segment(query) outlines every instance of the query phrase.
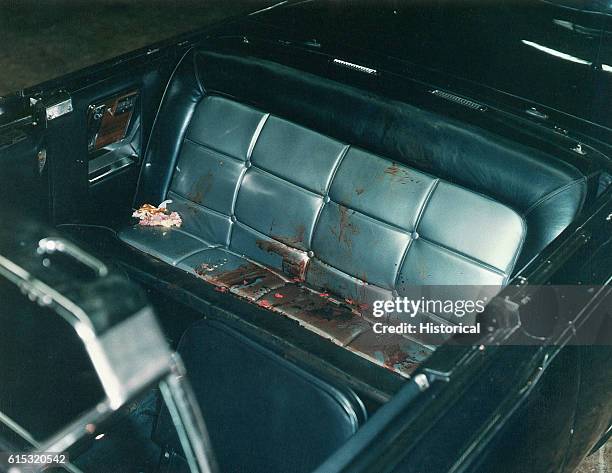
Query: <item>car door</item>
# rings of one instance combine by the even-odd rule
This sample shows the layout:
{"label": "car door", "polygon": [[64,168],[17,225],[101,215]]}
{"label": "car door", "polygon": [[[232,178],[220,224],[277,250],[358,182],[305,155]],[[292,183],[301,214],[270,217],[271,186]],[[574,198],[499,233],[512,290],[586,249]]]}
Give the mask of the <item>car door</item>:
{"label": "car door", "polygon": [[95,224],[103,221],[107,224],[129,216],[134,192],[149,134],[166,84],[178,59],[192,43],[188,38],[182,37],[155,45],[21,91],[8,98],[0,99],[0,198],[5,204],[29,210],[53,224],[77,222]]}

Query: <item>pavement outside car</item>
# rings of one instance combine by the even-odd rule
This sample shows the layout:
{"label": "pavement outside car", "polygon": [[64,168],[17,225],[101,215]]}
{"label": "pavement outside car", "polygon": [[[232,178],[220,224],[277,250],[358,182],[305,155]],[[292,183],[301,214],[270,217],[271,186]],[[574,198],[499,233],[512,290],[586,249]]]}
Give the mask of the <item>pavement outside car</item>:
{"label": "pavement outside car", "polygon": [[[105,60],[177,34],[199,28],[228,17],[255,10],[277,2],[253,0],[22,0],[0,0],[0,96]],[[578,469],[577,473],[612,473],[612,440],[600,450],[586,459]]]}
{"label": "pavement outside car", "polygon": [[105,60],[175,35],[202,27],[225,18],[256,10],[276,2],[268,0],[38,0],[0,0],[0,95],[6,95],[17,90]]}

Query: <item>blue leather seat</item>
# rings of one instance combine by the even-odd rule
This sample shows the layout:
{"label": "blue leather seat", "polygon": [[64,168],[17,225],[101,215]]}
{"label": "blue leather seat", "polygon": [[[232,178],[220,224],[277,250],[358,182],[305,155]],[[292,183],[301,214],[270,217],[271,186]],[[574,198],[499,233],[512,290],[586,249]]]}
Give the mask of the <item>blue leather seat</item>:
{"label": "blue leather seat", "polygon": [[[480,130],[444,119],[402,103],[372,96],[334,82],[262,60],[202,51],[187,55],[171,80],[156,122],[140,179],[137,204],[173,199],[169,209],[179,211],[184,222],[180,230],[134,227],[122,229],[120,239],[231,293],[298,321],[301,325],[368,359],[407,376],[432,349],[426,344],[403,336],[379,338],[371,332],[373,301],[407,294],[412,287],[422,285],[472,285],[500,288],[508,282],[519,261],[524,264],[559,234],[579,212],[586,194],[586,180],[578,170],[541,152],[509,143]],[[344,104],[348,123],[332,123],[330,117],[341,118]],[[263,84],[276,84],[276,94],[261,89]]]}

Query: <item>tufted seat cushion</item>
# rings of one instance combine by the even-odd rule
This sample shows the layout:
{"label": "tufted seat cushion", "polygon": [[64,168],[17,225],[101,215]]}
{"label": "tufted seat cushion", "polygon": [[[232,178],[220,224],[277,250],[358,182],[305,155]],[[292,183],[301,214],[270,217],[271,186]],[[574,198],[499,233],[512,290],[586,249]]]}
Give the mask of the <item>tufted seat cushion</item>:
{"label": "tufted seat cushion", "polygon": [[[453,297],[468,285],[489,295],[506,284],[515,270],[535,256],[566,227],[580,210],[586,195],[586,178],[575,168],[544,153],[465,124],[322,77],[252,56],[193,49],[179,64],[168,86],[153,128],[139,182],[135,205],[172,199],[171,209],[180,212],[184,223],[180,229],[126,228],[119,233],[122,241],[182,269],[228,293],[295,320],[312,331],[376,363],[407,376],[434,348],[429,341],[408,336],[380,336],[373,333],[372,303],[441,286]],[[423,321],[454,323],[442,314],[428,313],[420,315]]]}
{"label": "tufted seat cushion", "polygon": [[512,209],[487,197],[248,106],[217,96],[207,96],[197,106],[184,140],[167,196],[172,202],[168,208],[180,212],[184,222],[181,229],[161,229],[136,226],[120,231],[120,237],[126,242],[173,265],[193,273],[220,288],[299,321],[305,327],[382,364],[401,370],[414,364],[429,352],[400,337],[390,354],[373,342],[368,314],[372,301],[404,295],[409,286],[468,284],[500,287],[508,281],[525,237],[525,221]]}

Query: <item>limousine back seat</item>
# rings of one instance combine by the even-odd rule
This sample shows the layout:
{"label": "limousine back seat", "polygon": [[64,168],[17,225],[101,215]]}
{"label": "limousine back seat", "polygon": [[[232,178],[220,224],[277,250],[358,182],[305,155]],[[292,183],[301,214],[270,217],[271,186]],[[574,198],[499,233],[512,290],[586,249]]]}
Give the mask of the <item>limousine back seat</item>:
{"label": "limousine back seat", "polygon": [[432,346],[406,336],[378,335],[372,331],[372,303],[408,294],[411,287],[423,285],[475,285],[503,287],[515,271],[550,243],[580,211],[587,190],[584,176],[572,166],[540,152],[408,105],[261,59],[207,51],[192,51],[183,58],[168,86],[152,132],[139,183],[135,206],[171,199],[170,209],[179,212],[184,222],[180,228],[165,229],[133,225],[118,232],[124,242],[202,279],[222,291],[298,321],[301,325],[370,360],[406,376],[430,353]]}

